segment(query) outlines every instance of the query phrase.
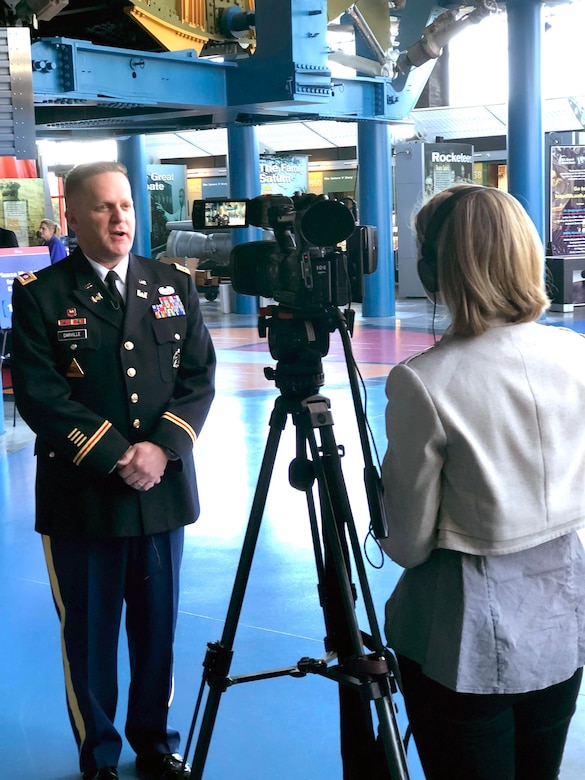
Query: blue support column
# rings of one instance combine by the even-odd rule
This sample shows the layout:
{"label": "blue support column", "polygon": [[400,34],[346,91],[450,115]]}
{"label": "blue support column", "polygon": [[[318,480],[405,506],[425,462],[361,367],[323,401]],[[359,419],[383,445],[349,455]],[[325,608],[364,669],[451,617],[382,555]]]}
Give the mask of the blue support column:
{"label": "blue support column", "polygon": [[[257,197],[260,193],[259,150],[255,125],[233,125],[227,127],[228,143],[228,183],[230,197],[236,199]],[[232,230],[232,246],[262,239],[262,232],[260,228],[248,227],[250,228],[239,228]],[[242,314],[255,314],[257,310],[257,299],[252,296],[235,294],[234,312]]]}
{"label": "blue support column", "polygon": [[358,136],[357,140],[359,207],[360,221],[361,225],[374,225],[378,231],[378,267],[376,273],[365,276],[365,291],[362,313],[365,317],[395,316],[395,275],[392,236],[392,143],[389,126],[383,123],[368,121],[358,122]]}
{"label": "blue support column", "polygon": [[542,14],[542,4],[537,0],[508,0],[507,7],[508,21],[509,74],[508,137],[508,189],[524,206],[535,224],[544,242],[545,238],[544,221],[545,177],[541,64]]}
{"label": "blue support column", "polygon": [[136,216],[136,232],[133,247],[133,252],[146,257],[151,257],[150,218],[150,202],[147,187],[147,177],[146,168],[147,164],[145,138],[142,134],[123,139],[117,140],[118,156],[118,161],[124,164],[128,170],[128,174],[132,190]]}

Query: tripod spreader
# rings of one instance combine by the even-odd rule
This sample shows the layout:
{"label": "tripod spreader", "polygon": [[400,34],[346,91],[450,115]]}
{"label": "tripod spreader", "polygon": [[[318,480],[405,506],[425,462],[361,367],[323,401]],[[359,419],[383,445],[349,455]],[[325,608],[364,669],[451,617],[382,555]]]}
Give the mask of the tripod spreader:
{"label": "tripod spreader", "polygon": [[343,667],[339,665],[333,666],[329,665],[337,658],[336,653],[330,652],[319,658],[302,657],[296,665],[238,675],[228,675],[233,653],[218,642],[208,643],[208,650],[203,663],[205,680],[209,686],[223,693],[232,686],[249,682],[286,676],[303,677],[309,674],[317,674],[357,689],[366,694],[366,698],[372,701],[385,695],[385,686],[380,684],[381,679],[385,680],[389,672],[387,659],[376,654],[372,654],[352,659],[347,659]]}
{"label": "tripod spreader", "polygon": [[[337,682],[339,687],[341,744],[344,780],[382,776],[397,780],[408,780],[409,776],[404,749],[395,717],[395,706],[392,698],[393,678],[379,630],[341,467],[342,448],[335,443],[329,399],[317,394],[296,394],[300,385],[294,381],[287,384],[287,394],[277,398],[270,419],[270,428],[221,640],[210,644],[204,663],[204,675],[186,749],[187,755],[206,681],[209,689],[192,764],[191,780],[198,780],[202,777],[221,696],[232,685],[249,681],[284,676],[302,677],[309,673],[322,675]],[[239,676],[229,676],[234,641],[280,439],[289,416],[295,425],[297,448],[291,483],[306,494],[317,571],[318,589],[326,627],[325,659],[302,658],[295,666]],[[351,579],[351,553],[355,564],[370,630],[369,635],[360,630],[355,610],[356,588]],[[372,721],[371,702],[375,707],[378,718],[379,750]],[[334,657],[339,661],[334,667],[328,664]],[[368,656],[364,651],[365,646],[373,653]]]}

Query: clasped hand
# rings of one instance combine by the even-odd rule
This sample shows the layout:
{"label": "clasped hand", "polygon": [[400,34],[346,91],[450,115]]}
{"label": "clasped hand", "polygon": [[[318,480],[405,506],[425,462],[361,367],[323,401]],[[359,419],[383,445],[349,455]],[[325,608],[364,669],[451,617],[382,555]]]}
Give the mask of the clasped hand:
{"label": "clasped hand", "polygon": [[149,490],[161,481],[168,461],[168,454],[158,445],[145,441],[130,446],[117,463],[118,473],[125,483],[135,489],[143,492]]}

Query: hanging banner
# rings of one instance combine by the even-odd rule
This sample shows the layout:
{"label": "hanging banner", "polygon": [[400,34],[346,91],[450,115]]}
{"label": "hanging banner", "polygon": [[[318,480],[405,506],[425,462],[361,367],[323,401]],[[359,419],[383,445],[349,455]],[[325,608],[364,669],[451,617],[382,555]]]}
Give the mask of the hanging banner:
{"label": "hanging banner", "polygon": [[260,156],[260,178],[261,194],[281,194],[289,197],[298,192],[306,193],[308,189],[308,156],[297,156],[289,155],[285,156],[264,155]]}
{"label": "hanging banner", "polygon": [[551,151],[551,209],[550,240],[553,257],[585,255],[585,146],[552,146]]}
{"label": "hanging banner", "polygon": [[187,188],[187,168],[183,165],[147,165],[147,188],[150,194],[151,238],[151,251],[153,256],[165,250],[168,237],[167,222],[190,220],[189,208],[186,196]]}

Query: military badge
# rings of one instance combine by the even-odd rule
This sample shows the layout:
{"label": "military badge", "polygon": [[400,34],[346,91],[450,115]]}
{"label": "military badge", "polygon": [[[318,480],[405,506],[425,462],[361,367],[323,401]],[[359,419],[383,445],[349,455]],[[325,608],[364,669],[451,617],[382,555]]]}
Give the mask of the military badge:
{"label": "military badge", "polygon": [[152,306],[155,318],[159,319],[183,315],[186,314],[182,301],[178,295],[171,295],[169,296],[161,296],[159,299],[159,303]]}

